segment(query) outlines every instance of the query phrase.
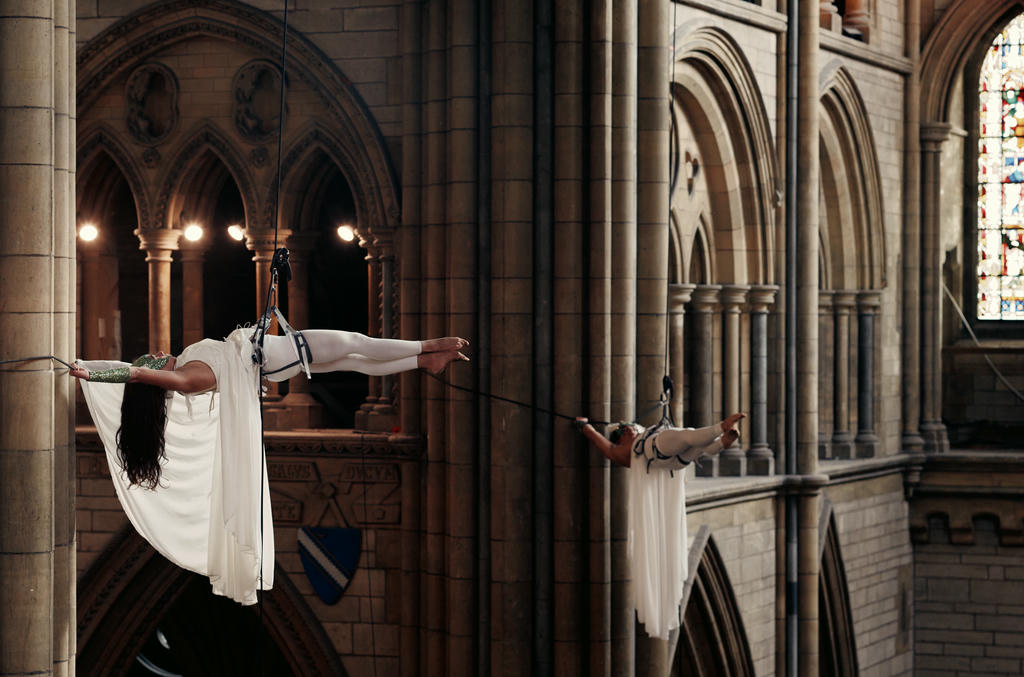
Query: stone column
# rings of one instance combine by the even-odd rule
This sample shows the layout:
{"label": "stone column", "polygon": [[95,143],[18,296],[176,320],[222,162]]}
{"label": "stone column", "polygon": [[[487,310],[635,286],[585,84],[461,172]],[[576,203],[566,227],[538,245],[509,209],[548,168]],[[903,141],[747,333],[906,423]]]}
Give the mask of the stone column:
{"label": "stone column", "polygon": [[[378,312],[379,304],[380,264],[375,245],[366,233],[360,232],[360,244],[367,252],[366,256],[368,281],[367,290],[367,305],[369,312],[367,334],[371,336],[379,336],[380,322],[380,317]],[[355,428],[359,430],[372,430],[371,416],[380,401],[381,377],[371,375],[368,379],[368,393],[366,399],[355,414]]]}
{"label": "stone column", "polygon": [[844,14],[842,18],[842,27],[845,34],[868,43],[870,33],[871,15],[867,0],[846,0]]}
{"label": "stone column", "polygon": [[[290,260],[292,271],[292,278],[288,288],[288,321],[297,330],[309,329],[309,283],[308,256],[322,235],[319,231],[292,232],[286,244],[290,252]],[[309,381],[304,372],[289,380],[289,392],[281,402],[286,408],[285,416],[289,427],[312,428],[318,427],[321,421],[322,408],[310,394]]]}
{"label": "stone column", "polygon": [[[0,119],[0,225],[0,354],[4,359],[53,353],[55,318],[55,239],[64,237],[54,231],[63,220],[55,219],[54,60],[54,18],[49,3],[40,11],[9,11],[5,14],[39,15],[0,18]],[[67,614],[67,600],[55,600],[55,584],[60,586],[59,573],[55,577],[55,498],[55,457],[55,378],[67,380],[66,372],[56,373],[48,361],[0,364],[0,511],[0,607],[5,611],[0,638],[0,675],[51,674],[54,667],[55,625],[69,623],[69,618],[54,619],[55,609]]]}
{"label": "stone column", "polygon": [[204,288],[203,283],[205,251],[208,245],[203,239],[193,242],[181,237],[179,244],[181,253],[182,271],[182,346],[188,346],[205,338],[203,318],[204,314]]}
{"label": "stone column", "polygon": [[[270,266],[275,249],[275,231],[271,228],[257,229],[248,227],[245,232],[247,249],[253,252],[253,260],[255,264],[256,284],[256,317],[261,317],[266,310],[267,295],[270,282]],[[267,381],[264,399],[273,402],[280,401],[279,383]],[[277,247],[283,247],[292,233],[289,229],[280,228],[277,232]],[[265,415],[265,427],[277,429],[280,410],[276,409],[268,419]],[[277,334],[277,321],[272,319],[268,333]],[[279,288],[283,282],[279,280]]]}
{"label": "stone column", "polygon": [[773,285],[756,285],[751,287],[749,295],[750,321],[750,391],[749,434],[750,446],[747,453],[747,472],[751,475],[772,475],[774,470],[774,454],[768,442],[768,380],[767,376],[768,354],[768,334],[767,327],[769,310],[774,303],[778,288]]}
{"label": "stone column", "polygon": [[858,430],[855,440],[856,454],[858,458],[869,458],[877,455],[879,440],[876,433],[875,418],[875,353],[876,349],[875,332],[875,323],[880,305],[880,292],[876,290],[867,290],[857,293],[858,321]]}
{"label": "stone column", "polygon": [[818,394],[818,459],[833,459],[831,445],[831,419],[833,408],[831,399],[834,391],[834,368],[835,362],[833,341],[833,291],[820,290],[818,301],[818,327],[819,339],[818,372],[819,385]]}
{"label": "stone column", "polygon": [[134,232],[140,240],[140,249],[146,252],[146,260],[148,268],[149,352],[167,351],[171,350],[171,274],[172,252],[177,250],[181,230],[159,228],[150,230],[138,229]]}
{"label": "stone column", "polygon": [[[708,425],[713,422],[714,410],[714,321],[722,287],[718,285],[698,285],[691,294],[691,311],[693,327],[692,337],[693,343],[690,353],[692,368],[690,382],[691,415],[690,422],[696,427]],[[717,456],[710,459],[704,459],[696,469],[697,476],[713,476],[717,474]]]}
{"label": "stone column", "polygon": [[920,306],[921,336],[920,351],[921,389],[920,432],[924,440],[924,450],[928,453],[943,453],[949,450],[947,432],[941,416],[942,400],[942,365],[941,361],[942,323],[942,250],[940,214],[941,198],[941,155],[943,143],[948,139],[951,129],[950,123],[928,123],[921,126],[922,166],[921,283]]}
{"label": "stone column", "polygon": [[921,285],[920,265],[921,249],[921,171],[920,138],[920,1],[906,0],[906,55],[913,65],[906,79],[904,102],[905,117],[904,128],[904,183],[902,207],[904,213],[900,255],[902,259],[901,324],[901,416],[902,422],[901,447],[904,452],[920,451],[925,443],[919,432],[920,414],[920,350],[921,323],[919,302]]}
{"label": "stone column", "polygon": [[685,337],[685,306],[690,302],[696,285],[692,284],[671,284],[669,290],[670,353],[670,368],[669,372],[673,382],[675,391],[672,403],[672,413],[675,423],[680,426],[684,424],[685,407],[683,398],[684,390],[684,377],[686,366]]}
{"label": "stone column", "polygon": [[[737,285],[724,285],[721,292],[723,335],[723,360],[722,381],[723,399],[722,416],[727,416],[740,410],[741,378],[740,352],[741,346],[741,318],[749,287]],[[742,439],[719,455],[719,474],[725,476],[743,476],[746,472],[746,454],[742,448]]]}
{"label": "stone column", "polygon": [[[394,249],[392,241],[378,236],[376,242],[379,280],[375,295],[371,293],[371,300],[376,306],[378,322],[377,335],[383,338],[394,338]],[[375,431],[391,431],[397,423],[397,412],[394,405],[394,391],[395,377],[391,375],[384,375],[377,380],[377,401],[368,419],[368,429]],[[456,331],[447,333],[461,333]]]}
{"label": "stone column", "polygon": [[842,18],[838,13],[838,7],[829,0],[820,0],[819,17],[820,27],[827,30],[835,32],[841,32],[842,28]]}
{"label": "stone column", "polygon": [[833,296],[834,318],[834,349],[835,359],[834,363],[833,428],[831,443],[832,458],[847,459],[853,457],[853,438],[850,432],[849,410],[850,392],[849,379],[850,359],[850,316],[856,301],[855,292],[845,291],[836,291]]}
{"label": "stone column", "polygon": [[[797,472],[803,476],[816,475],[818,470],[817,440],[818,436],[818,309],[820,241],[819,200],[820,171],[819,162],[819,118],[820,112],[819,71],[819,6],[816,0],[799,0],[799,67],[797,88],[798,184],[806,189],[799,191],[797,202],[797,258],[786,263],[796,268],[797,287],[796,330],[797,368]],[[799,498],[798,567],[798,650],[797,673],[804,677],[817,677],[819,670],[819,634],[818,583],[820,571],[820,550],[818,546],[820,486],[816,486]]]}

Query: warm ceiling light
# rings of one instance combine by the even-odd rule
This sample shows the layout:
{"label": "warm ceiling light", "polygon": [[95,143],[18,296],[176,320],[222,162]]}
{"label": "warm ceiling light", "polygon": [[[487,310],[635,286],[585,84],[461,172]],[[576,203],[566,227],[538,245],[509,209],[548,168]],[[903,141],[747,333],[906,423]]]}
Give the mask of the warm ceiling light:
{"label": "warm ceiling light", "polygon": [[78,234],[81,239],[86,242],[90,242],[94,240],[98,237],[99,232],[96,226],[91,223],[86,223],[80,227]]}
{"label": "warm ceiling light", "polygon": [[191,242],[195,242],[201,239],[204,232],[201,226],[196,223],[191,223],[184,229],[184,237]]}
{"label": "warm ceiling light", "polygon": [[351,226],[347,225],[342,225],[338,227],[337,231],[339,238],[346,242],[352,242],[355,238],[356,235],[354,230]]}
{"label": "warm ceiling light", "polygon": [[237,241],[243,241],[245,233],[243,229],[239,225],[233,224],[228,226],[227,230],[230,237]]}

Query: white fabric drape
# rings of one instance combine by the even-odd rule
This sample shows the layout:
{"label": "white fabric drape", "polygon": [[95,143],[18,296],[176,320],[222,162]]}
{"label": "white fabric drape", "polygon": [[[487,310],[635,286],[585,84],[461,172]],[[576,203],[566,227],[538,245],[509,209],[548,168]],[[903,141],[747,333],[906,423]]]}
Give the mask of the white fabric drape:
{"label": "white fabric drape", "polygon": [[650,637],[667,639],[669,632],[679,626],[679,605],[688,573],[688,541],[685,508],[685,485],[681,470],[671,473],[665,470],[648,470],[643,457],[635,457],[629,468],[628,552],[631,560],[635,605],[638,617]]}
{"label": "white fabric drape", "polygon": [[[111,476],[120,502],[133,526],[158,552],[181,567],[210,577],[213,592],[244,604],[256,604],[256,589],[270,589],[274,581],[274,543],[269,486],[262,450],[258,390],[258,371],[251,359],[250,329],[238,329],[224,341],[207,339],[186,348],[178,359],[178,365],[197,360],[209,365],[217,377],[217,392],[193,396],[169,395],[165,436],[166,461],[162,465],[160,485],[155,491],[129,485],[117,455],[116,433],[120,425],[123,385],[81,381],[89,409],[105,449]],[[95,361],[82,363],[91,370],[121,366],[125,363]],[[259,577],[262,539],[262,582]]]}

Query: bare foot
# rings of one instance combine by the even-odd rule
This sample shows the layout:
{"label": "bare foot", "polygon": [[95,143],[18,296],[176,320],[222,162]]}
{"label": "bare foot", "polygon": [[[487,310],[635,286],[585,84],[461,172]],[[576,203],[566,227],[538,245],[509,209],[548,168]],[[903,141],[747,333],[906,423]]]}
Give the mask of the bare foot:
{"label": "bare foot", "polygon": [[721,422],[721,428],[724,433],[735,427],[736,424],[745,417],[745,413],[738,412],[731,415]]}
{"label": "bare foot", "polygon": [[422,353],[418,356],[418,366],[427,370],[434,374],[439,374],[453,361],[469,361],[469,358],[457,350],[448,350],[450,351]]}
{"label": "bare foot", "polygon": [[465,339],[458,337],[445,337],[441,338],[425,340],[421,342],[422,349],[422,353],[426,353],[456,351],[468,346],[469,342]]}
{"label": "bare foot", "polygon": [[726,449],[732,446],[739,438],[739,432],[734,429],[730,429],[721,435],[721,441],[723,449]]}

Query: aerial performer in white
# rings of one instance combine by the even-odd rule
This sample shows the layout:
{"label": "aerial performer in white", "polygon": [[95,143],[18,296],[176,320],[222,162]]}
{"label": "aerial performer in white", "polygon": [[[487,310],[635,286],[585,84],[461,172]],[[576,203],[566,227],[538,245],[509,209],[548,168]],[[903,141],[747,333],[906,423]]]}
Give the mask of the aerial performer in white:
{"label": "aerial performer in white", "polygon": [[733,445],[740,438],[736,425],[746,415],[736,412],[718,424],[698,429],[668,427],[645,434],[644,428],[634,423],[622,423],[612,429],[609,440],[581,417],[576,419],[576,424],[588,440],[611,461],[629,468],[628,531],[627,550],[632,564],[635,606],[638,617],[651,637],[667,639],[669,632],[679,626],[679,606],[687,576],[688,543],[685,508],[685,486],[682,476],[673,473],[704,456],[712,456]]}
{"label": "aerial performer in white", "polygon": [[[289,331],[285,336],[264,335],[262,366],[254,358],[253,327],[235,329],[223,342],[209,338],[189,346],[176,358],[163,352],[142,356],[132,363],[98,361],[78,362],[70,374],[81,379],[85,398],[105,449],[117,495],[132,525],[155,549],[177,565],[210,577],[213,592],[244,604],[255,604],[258,589],[270,589],[273,583],[274,549],[269,486],[263,457],[259,388],[262,378],[280,382],[303,372],[357,371],[369,375],[385,375],[421,368],[438,373],[453,361],[469,359],[460,352],[469,342],[456,337],[417,341],[372,338],[353,332],[326,330]],[[194,397],[209,393],[209,406],[192,408]]]}

